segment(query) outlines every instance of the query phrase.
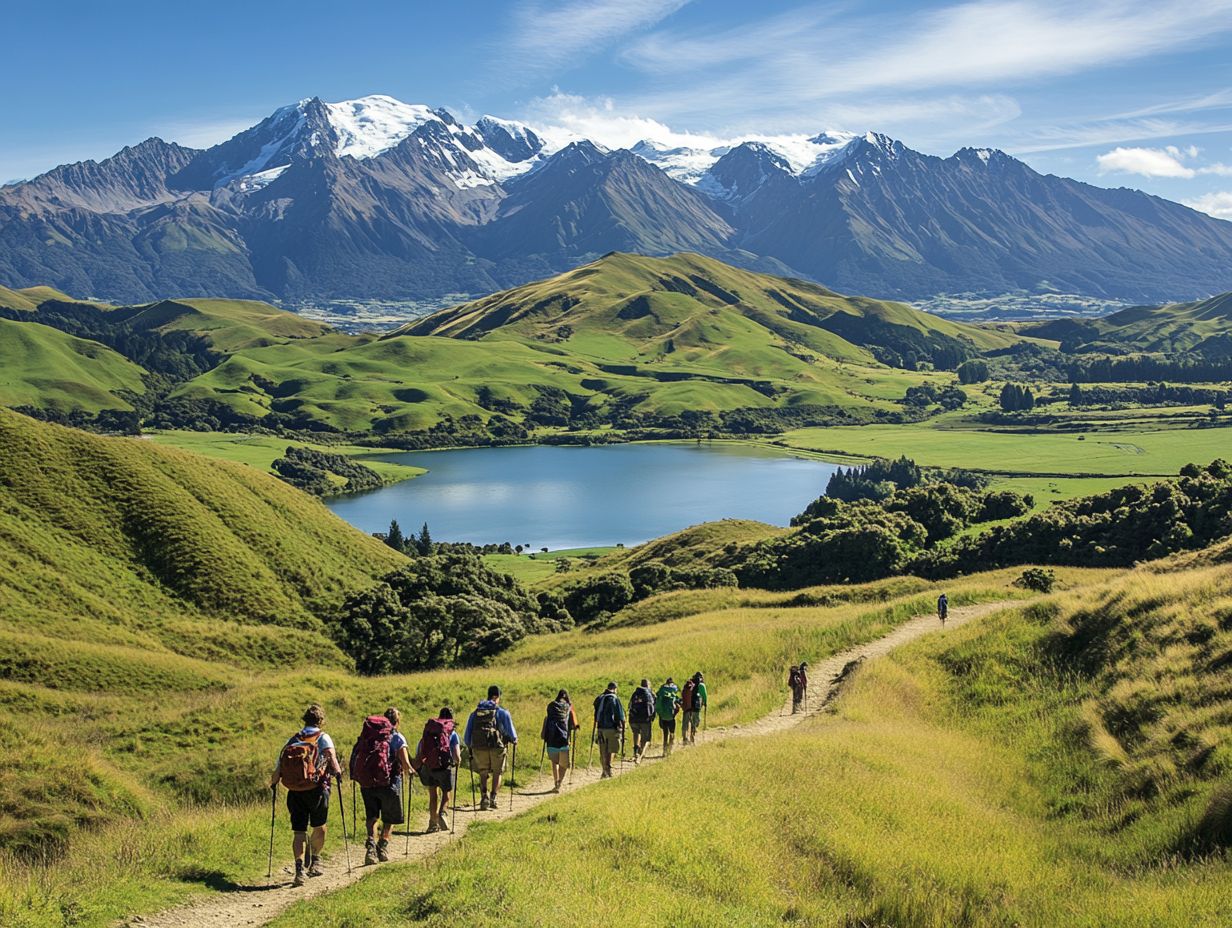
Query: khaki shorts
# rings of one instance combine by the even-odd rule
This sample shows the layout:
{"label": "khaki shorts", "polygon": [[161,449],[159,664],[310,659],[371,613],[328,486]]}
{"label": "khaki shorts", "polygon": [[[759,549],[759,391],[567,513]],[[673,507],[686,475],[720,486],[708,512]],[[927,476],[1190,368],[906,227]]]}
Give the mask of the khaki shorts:
{"label": "khaki shorts", "polygon": [[502,773],[505,766],[506,748],[496,749],[472,748],[471,753],[471,765],[474,772],[481,774],[497,774]]}
{"label": "khaki shorts", "polygon": [[619,754],[621,747],[621,734],[619,730],[615,729],[599,729],[597,733],[597,742],[601,749],[610,754]]}
{"label": "khaki shorts", "polygon": [[648,721],[646,722],[633,722],[629,724],[632,732],[635,737],[639,738],[643,741],[649,741],[652,736],[652,723]]}

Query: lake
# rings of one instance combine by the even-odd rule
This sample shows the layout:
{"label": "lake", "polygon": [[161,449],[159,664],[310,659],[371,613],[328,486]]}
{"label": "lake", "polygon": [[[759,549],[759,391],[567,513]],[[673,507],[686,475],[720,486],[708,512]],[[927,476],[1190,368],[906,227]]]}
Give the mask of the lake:
{"label": "lake", "polygon": [[516,544],[553,549],[639,543],[695,524],[727,517],[753,519],[783,526],[823,491],[835,465],[744,445],[671,443],[667,444],[626,444],[584,447],[530,446],[390,454],[382,458],[429,469],[426,475],[364,494],[327,500],[331,511],[366,532],[385,531],[395,517],[408,535],[427,521],[434,540]]}

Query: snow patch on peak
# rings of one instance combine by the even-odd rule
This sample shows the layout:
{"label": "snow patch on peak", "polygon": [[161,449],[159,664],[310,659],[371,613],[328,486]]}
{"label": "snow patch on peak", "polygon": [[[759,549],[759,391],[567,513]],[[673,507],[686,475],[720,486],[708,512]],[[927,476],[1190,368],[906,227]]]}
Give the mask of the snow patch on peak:
{"label": "snow patch on peak", "polygon": [[425,105],[407,104],[385,95],[372,95],[353,100],[324,104],[327,116],[338,137],[335,153],[339,156],[350,156],[360,160],[374,157],[394,147],[425,123],[431,121],[444,121],[433,109]]}

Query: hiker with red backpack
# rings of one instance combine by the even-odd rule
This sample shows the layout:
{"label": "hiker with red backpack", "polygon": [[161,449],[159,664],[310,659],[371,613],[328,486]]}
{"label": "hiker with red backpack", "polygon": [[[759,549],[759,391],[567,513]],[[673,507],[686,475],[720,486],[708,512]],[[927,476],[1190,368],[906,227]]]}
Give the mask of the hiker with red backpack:
{"label": "hiker with red backpack", "polygon": [[617,684],[610,681],[603,693],[594,700],[594,718],[596,733],[596,742],[599,746],[602,770],[601,779],[612,777],[612,757],[618,753],[623,757],[624,732],[626,720],[623,706],[617,694]]}
{"label": "hiker with red backpack", "polygon": [[697,732],[701,721],[702,714],[707,708],[707,691],[704,681],[704,675],[699,671],[692,676],[685,684],[681,693],[681,703],[683,715],[682,743],[691,745],[695,744]]}
{"label": "hiker with red backpack", "polygon": [[456,790],[456,773],[461,761],[461,744],[456,732],[452,708],[442,707],[437,717],[426,722],[411,764],[429,793],[429,823],[426,832],[431,833],[450,830],[446,817],[447,810],[451,808]]}
{"label": "hiker with red backpack", "polygon": [[[468,719],[463,739],[469,753],[471,770],[480,776],[481,797],[479,811],[495,809],[506,758],[506,747],[517,743],[517,736],[510,713],[500,706],[501,690],[499,686],[493,685],[488,688],[487,698],[480,701]],[[488,789],[489,779],[491,783],[490,793]]]}
{"label": "hiker with red backpack", "polygon": [[640,684],[631,695],[628,708],[629,723],[633,738],[633,764],[639,764],[651,740],[652,726],[656,716],[655,707],[655,697],[649,679],[643,678]]}
{"label": "hiker with red backpack", "polygon": [[553,793],[560,793],[561,785],[570,766],[570,746],[573,732],[580,727],[576,713],[567,690],[561,689],[555,699],[547,704],[541,735],[551,765],[554,782]]}
{"label": "hiker with red backpack", "polygon": [[[335,777],[341,785],[343,771],[338,762],[333,741],[322,729],[325,717],[323,708],[313,703],[302,716],[304,727],[287,741],[280,753],[279,760],[269,785],[275,795],[280,782],[287,791],[286,805],[290,814],[295,862],[294,886],[304,886],[305,875],[314,877],[322,874],[320,856],[325,842],[330,798],[330,780]],[[310,841],[308,834],[309,826],[312,830]]]}
{"label": "hiker with red backpack", "polygon": [[[364,807],[367,833],[364,864],[368,866],[389,860],[388,848],[394,826],[403,824],[402,791],[403,776],[411,770],[406,739],[396,730],[401,715],[395,707],[388,707],[383,715],[367,717],[351,754],[349,771],[352,782],[359,785]],[[377,822],[382,824],[381,836],[377,837]]]}

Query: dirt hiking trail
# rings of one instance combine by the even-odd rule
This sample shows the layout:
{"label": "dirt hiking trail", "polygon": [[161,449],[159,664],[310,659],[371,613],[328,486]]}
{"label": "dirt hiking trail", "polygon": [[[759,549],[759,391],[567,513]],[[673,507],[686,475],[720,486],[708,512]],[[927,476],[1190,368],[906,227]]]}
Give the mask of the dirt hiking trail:
{"label": "dirt hiking trail", "polygon": [[[361,867],[364,854],[363,841],[350,847],[351,870],[348,874],[334,795],[327,846],[325,873],[300,887],[291,887],[290,836],[281,801],[276,836],[274,877],[268,886],[262,881],[250,886],[241,886],[148,916],[131,916],[120,920],[119,925],[148,928],[250,928],[270,922],[297,901],[313,898],[350,885],[378,867]],[[884,636],[810,665],[811,684],[804,712],[791,714],[790,696],[780,709],[752,723],[712,728],[699,735],[701,743],[728,738],[767,735],[785,731],[822,711],[838,692],[850,665],[881,656],[902,645],[942,629],[935,615],[916,616]],[[426,834],[426,791],[416,782],[411,798],[411,836],[408,856],[405,830],[396,827],[388,865],[427,858],[450,843],[462,838],[473,821],[501,821],[526,811],[555,796],[543,783],[552,781],[549,773],[515,787],[511,805],[508,785],[502,785],[498,810],[477,813],[471,803],[469,776],[460,771],[454,833]],[[950,609],[946,630],[1014,605],[1010,600]],[[601,780],[597,751],[591,769],[580,763],[562,787],[561,794],[591,786]],[[644,763],[660,763],[661,739],[654,743]],[[630,772],[636,768],[628,761],[621,767],[613,763],[614,776]],[[578,740],[577,757],[585,756],[585,731]],[[687,757],[689,749],[677,745],[673,758]],[[351,826],[349,796],[345,796],[348,822]],[[531,738],[524,747],[531,750]]]}

